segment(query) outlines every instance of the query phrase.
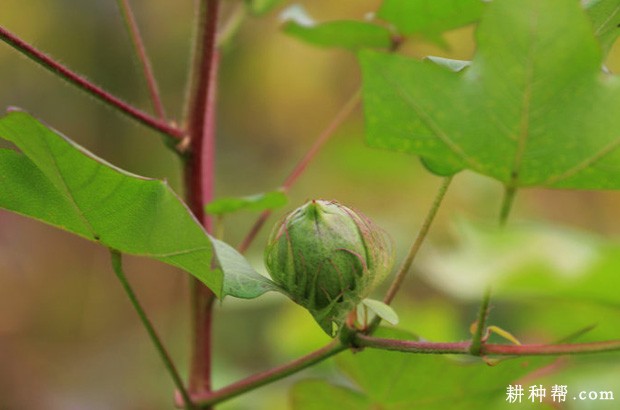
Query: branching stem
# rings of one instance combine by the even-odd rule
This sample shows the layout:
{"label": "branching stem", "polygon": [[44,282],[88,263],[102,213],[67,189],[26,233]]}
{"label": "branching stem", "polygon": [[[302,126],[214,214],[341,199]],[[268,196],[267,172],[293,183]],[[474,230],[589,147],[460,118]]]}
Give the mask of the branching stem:
{"label": "branching stem", "polygon": [[184,131],[173,126],[144,112],[125,102],[96,85],[80,75],[74,72],[24,41],[19,38],[2,27],[0,27],[0,38],[8,44],[34,61],[75,86],[122,113],[155,130],[175,140],[181,139],[185,135]]}
{"label": "branching stem", "polygon": [[[227,400],[242,394],[286,377],[307,368],[339,353],[347,349],[348,347],[341,345],[336,339],[323,347],[308,354],[281,366],[271,369],[267,371],[255,374],[216,391],[191,396],[195,403],[199,403],[200,407],[213,405]],[[181,397],[177,397],[177,406],[180,407],[184,404]]]}

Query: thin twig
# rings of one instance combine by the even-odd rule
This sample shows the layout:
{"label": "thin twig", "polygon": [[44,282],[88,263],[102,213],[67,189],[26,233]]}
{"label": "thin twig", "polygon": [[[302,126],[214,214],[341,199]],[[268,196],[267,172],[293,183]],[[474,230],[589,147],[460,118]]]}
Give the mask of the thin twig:
{"label": "thin twig", "polygon": [[157,119],[146,113],[125,102],[79,75],[19,38],[2,27],[0,27],[0,38],[8,44],[34,61],[83,91],[141,123],[176,140],[182,138],[186,133],[182,130],[172,126],[164,121]]}
{"label": "thin twig", "polygon": [[[304,156],[297,164],[285,180],[280,188],[284,193],[288,192],[305,170],[309,164],[316,156],[325,143],[328,141],[338,128],[345,121],[358,105],[360,101],[360,90],[358,89],[341,108],[328,125],[318,136],[311,147]],[[245,253],[258,234],[266,221],[272,213],[271,209],[262,212],[242,242],[238,247],[239,253]]]}
{"label": "thin twig", "polygon": [[175,384],[183,399],[185,408],[194,410],[196,408],[191,400],[188,392],[183,383],[178,371],[175,366],[173,361],[158,335],[127,279],[122,266],[122,257],[119,251],[110,249],[113,269],[115,273],[132,304],[158,353]]}
{"label": "thin twig", "polygon": [[449,176],[444,178],[432,204],[416,237],[406,257],[402,263],[394,279],[383,300],[385,304],[390,304],[393,300],[402,285],[405,277],[410,269],[413,262],[426,238],[430,228],[447,192],[453,177]]}
{"label": "thin twig", "polygon": [[[411,246],[407,255],[401,264],[383,300],[385,304],[390,304],[400,289],[404,280],[412,265],[428,233],[453,178],[452,176],[444,178],[441,185],[418,233],[414,241]],[[372,334],[377,328],[381,322],[382,318],[376,315],[368,327],[365,334]]]}
{"label": "thin twig", "polygon": [[149,57],[148,56],[133,12],[129,4],[128,0],[117,0],[117,3],[123,17],[124,22],[132,41],[133,46],[138,60],[142,68],[153,106],[156,114],[161,120],[165,120],[165,112],[159,91],[156,79],[153,72]]}

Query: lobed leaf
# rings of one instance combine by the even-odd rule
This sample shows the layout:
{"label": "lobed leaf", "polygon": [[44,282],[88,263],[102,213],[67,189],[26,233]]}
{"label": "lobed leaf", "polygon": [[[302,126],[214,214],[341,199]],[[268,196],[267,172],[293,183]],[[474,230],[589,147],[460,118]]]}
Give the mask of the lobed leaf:
{"label": "lobed leaf", "polygon": [[614,114],[620,107],[620,83],[617,77],[601,73],[602,54],[587,16],[577,3],[560,0],[496,0],[490,4],[477,32],[478,50],[469,68],[460,72],[454,72],[435,64],[377,52],[363,51],[360,57],[363,73],[363,91],[367,126],[366,133],[368,143],[373,146],[413,153],[424,157],[430,167],[454,172],[466,168],[491,177],[513,187],[539,186],[576,189],[620,189],[620,117]]}

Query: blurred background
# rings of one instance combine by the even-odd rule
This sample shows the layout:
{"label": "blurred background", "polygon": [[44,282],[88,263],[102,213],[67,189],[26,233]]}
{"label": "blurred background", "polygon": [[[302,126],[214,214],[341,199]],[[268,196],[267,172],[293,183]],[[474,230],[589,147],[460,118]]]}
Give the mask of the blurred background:
{"label": "blurred background", "polygon": [[[585,339],[620,338],[620,299],[598,294],[602,285],[608,293],[620,287],[620,253],[617,241],[620,232],[619,193],[530,190],[520,191],[512,219],[517,229],[508,240],[498,240],[488,228],[497,222],[503,187],[491,180],[465,171],[456,177],[414,271],[395,304],[403,326],[429,340],[444,341],[468,339],[484,278],[508,272],[518,275],[604,275],[598,286],[575,295],[587,294],[582,305],[566,301],[562,295],[547,299],[532,296],[535,289],[550,295],[564,279],[542,285],[533,280],[520,282],[522,293],[512,294],[506,284],[494,304],[491,320],[526,341],[552,341],[590,325],[598,325]],[[170,409],[173,387],[110,268],[107,250],[32,220],[0,211],[0,410],[27,409]],[[218,107],[217,196],[242,196],[276,189],[326,125],[359,86],[360,75],[354,54],[346,51],[312,47],[280,33],[279,9],[261,18],[249,17],[223,54]],[[288,206],[278,212],[268,224],[309,198],[334,199],[363,211],[392,235],[399,260],[405,255],[442,180],[426,172],[414,156],[370,149],[363,144],[363,119],[359,109],[333,137],[292,190]],[[179,160],[163,146],[159,135],[126,119],[32,63],[3,43],[0,47],[0,110],[12,105],[23,108],[108,161],[135,174],[168,179],[180,193]],[[0,25],[131,103],[150,111],[148,95],[114,0],[1,0]],[[328,339],[305,311],[279,295],[269,294],[251,302],[229,298],[217,307],[215,382],[217,387],[292,359],[324,344]],[[163,97],[169,119],[182,118],[193,18],[193,1],[132,1]],[[187,375],[189,339],[187,274],[147,259],[128,258],[125,270],[182,371]],[[620,360],[617,354],[575,360],[560,373],[567,380],[615,391],[620,401]],[[288,407],[286,389],[297,379],[319,375],[340,378],[332,361],[217,407],[224,409],[283,409]],[[474,52],[473,27],[448,32],[444,49],[419,38],[409,38],[402,52],[420,57],[430,54],[468,60]],[[380,1],[360,0],[298,0],[316,20],[359,19],[378,8]],[[257,215],[248,211],[225,218],[225,241],[239,244]],[[269,228],[259,236],[246,256],[262,271],[262,251]],[[616,47],[607,63],[612,72],[620,69],[620,51]],[[593,294],[606,303],[591,303]],[[235,1],[228,1],[223,15]]]}

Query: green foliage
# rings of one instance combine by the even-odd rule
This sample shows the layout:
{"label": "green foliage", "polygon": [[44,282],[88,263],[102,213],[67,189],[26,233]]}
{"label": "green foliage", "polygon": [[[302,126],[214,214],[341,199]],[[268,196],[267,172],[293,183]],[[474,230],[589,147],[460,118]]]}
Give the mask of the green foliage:
{"label": "green foliage", "polygon": [[[255,272],[243,257],[227,245],[210,238],[184,204],[165,182],[137,176],[121,170],[107,163],[43,124],[24,112],[13,112],[0,119],[0,137],[13,142],[22,152],[0,149],[0,207],[50,224],[123,253],[150,257],[180,268],[192,274],[220,296],[230,295],[242,298],[253,298],[269,290],[278,290],[275,285]],[[213,255],[212,240],[215,244],[216,258],[213,262],[218,269],[211,269]]]}
{"label": "green foliage", "polygon": [[[429,280],[444,291],[449,291],[458,297],[477,299],[479,290],[491,285],[496,298],[516,300],[548,298],[565,299],[574,302],[587,302],[610,306],[620,306],[620,297],[617,290],[620,285],[620,250],[618,244],[583,232],[541,224],[531,223],[512,224],[502,229],[462,222],[457,227],[456,231],[458,239],[457,246],[449,249],[438,249],[422,263]],[[484,266],[480,264],[481,259],[485,261]]]}
{"label": "green foliage", "polygon": [[581,3],[583,3],[592,22],[595,35],[598,37],[603,52],[606,56],[614,42],[620,34],[618,27],[620,23],[620,0],[586,0]]}
{"label": "green foliage", "polygon": [[285,1],[283,0],[246,0],[246,4],[251,13],[258,16],[262,15],[267,13]]}
{"label": "green foliage", "polygon": [[392,23],[402,35],[420,34],[434,41],[441,42],[440,37],[443,32],[478,21],[485,7],[485,3],[481,0],[384,0],[377,14],[378,17]]}
{"label": "green foliage", "polygon": [[232,247],[224,242],[211,238],[214,248],[216,256],[216,263],[224,275],[223,291],[222,297],[229,295],[239,298],[248,299],[253,299],[269,291],[277,291],[286,295],[288,293],[270,280],[256,272],[246,259]]}
{"label": "green foliage", "polygon": [[215,215],[221,215],[238,211],[243,210],[260,211],[276,209],[285,205],[288,201],[286,194],[281,191],[274,191],[243,197],[231,197],[219,198],[211,202],[205,206],[205,211],[210,214]]}
{"label": "green foliage", "polygon": [[[601,68],[620,31],[620,0],[383,0],[374,21],[336,21],[317,23],[297,5],[284,12],[283,32],[310,44],[360,51],[367,141],[371,146],[418,155],[432,173],[448,176],[466,169],[494,178],[511,189],[534,186],[577,189],[620,189],[620,80]],[[309,310],[325,332],[332,336],[355,306],[362,324],[370,312],[393,324],[399,319],[392,307],[365,297],[388,272],[383,234],[373,234],[365,218],[351,219],[332,230],[313,213],[298,232],[292,224],[273,234],[265,257],[275,283],[258,273],[235,248],[209,236],[166,182],[137,176],[114,167],[23,112],[13,112],[0,119],[0,137],[12,142],[20,152],[0,148],[0,207],[45,222],[122,253],[146,256],[186,270],[219,295],[250,299],[271,291],[281,292]],[[594,340],[617,337],[620,248],[616,243],[547,226],[509,227],[500,231],[463,225],[458,247],[434,252],[418,267],[435,287],[465,301],[478,300],[482,289],[493,285],[493,303],[517,305],[519,313],[506,327],[501,314],[493,316],[486,329],[514,341],[510,329],[521,340],[540,338],[549,342],[559,333],[587,328],[597,319],[607,326],[587,334]],[[461,409],[502,407],[507,386],[552,360],[506,360],[491,368],[477,358],[456,359],[438,355],[420,355],[368,349],[340,356],[337,364],[347,383],[341,386],[324,380],[301,381],[291,391],[294,409]],[[473,62],[430,56],[421,61],[394,54],[403,37],[418,35],[443,45],[442,33],[480,20]],[[460,339],[461,307],[444,300],[440,308],[426,300],[409,300],[412,309],[400,316],[421,334],[443,327],[442,339]],[[285,205],[288,197],[279,190],[246,197],[217,199],[204,207],[207,213],[220,216],[241,210],[268,211]],[[297,367],[254,375],[222,390],[238,394],[285,376],[328,357],[314,354],[293,363]],[[231,16],[232,33],[246,14],[263,15],[282,4],[284,0],[246,0]],[[278,320],[278,343],[300,335],[297,316],[288,325]],[[397,330],[379,329],[378,336],[413,340],[413,336]],[[617,373],[617,366],[602,361],[597,369]],[[377,178],[376,169],[352,155],[354,160]],[[331,162],[335,172],[341,172],[342,156]],[[114,252],[116,272],[121,276],[120,255]],[[365,275],[381,264],[384,269],[375,277]]]}
{"label": "green foliage", "polygon": [[319,46],[328,47],[339,47],[354,50],[364,48],[381,48],[385,49],[390,48],[392,44],[391,33],[387,28],[367,22],[357,21],[352,20],[346,21],[336,21],[320,23],[316,23],[300,6],[296,5],[289,8],[283,15],[286,21],[283,27],[284,32],[303,41]]}
{"label": "green foliage", "polygon": [[394,309],[388,305],[380,301],[366,298],[362,300],[361,304],[358,308],[358,322],[361,309],[366,309],[387,322],[393,325],[398,324],[399,320],[398,316]]}
{"label": "green foliage", "polygon": [[[337,357],[338,368],[355,384],[356,389],[331,384],[326,381],[303,381],[294,386],[291,393],[294,410],[311,410],[323,408],[370,409],[379,408],[388,410],[395,409],[409,409],[442,410],[448,407],[452,409],[493,408],[493,404],[500,398],[505,395],[506,387],[517,379],[531,372],[550,360],[546,359],[522,360],[509,360],[491,367],[478,360],[469,363],[438,355],[419,355],[368,349],[360,353],[347,352]],[[401,331],[381,329],[377,336],[405,340],[413,337]]]}
{"label": "green foliage", "polygon": [[478,51],[470,67],[462,72],[453,72],[435,64],[365,50],[360,58],[364,75],[364,96],[368,143],[374,146],[417,154],[443,170],[469,169],[494,178],[510,186],[540,186],[583,189],[620,189],[620,141],[616,131],[619,119],[614,113],[620,106],[620,84],[615,77],[601,73],[602,56],[590,23],[577,3],[557,0],[498,0],[489,5],[477,33]]}

